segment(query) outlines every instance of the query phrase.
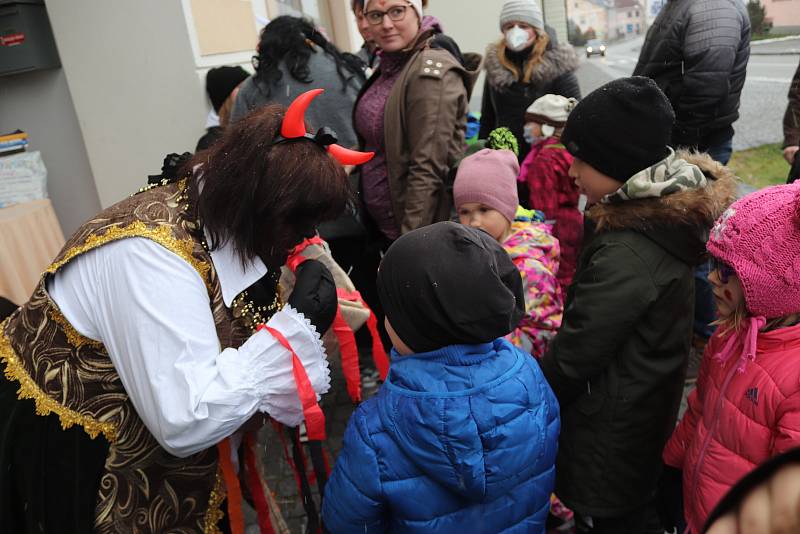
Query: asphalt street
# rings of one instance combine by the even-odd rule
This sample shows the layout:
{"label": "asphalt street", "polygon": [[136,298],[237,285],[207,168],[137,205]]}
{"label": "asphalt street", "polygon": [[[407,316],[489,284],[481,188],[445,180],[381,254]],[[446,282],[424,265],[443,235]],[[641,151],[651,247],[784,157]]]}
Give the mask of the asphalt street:
{"label": "asphalt street", "polygon": [[[787,102],[787,95],[792,77],[800,61],[800,37],[753,45],[745,87],[742,95],[739,120],[735,125],[734,150],[740,150],[768,143],[780,142],[782,138],[782,121]],[[577,73],[582,91],[584,95],[610,80],[631,75],[636,64],[644,38],[640,37],[635,39],[610,45],[606,57],[594,56],[589,59],[582,55],[582,63]]]}

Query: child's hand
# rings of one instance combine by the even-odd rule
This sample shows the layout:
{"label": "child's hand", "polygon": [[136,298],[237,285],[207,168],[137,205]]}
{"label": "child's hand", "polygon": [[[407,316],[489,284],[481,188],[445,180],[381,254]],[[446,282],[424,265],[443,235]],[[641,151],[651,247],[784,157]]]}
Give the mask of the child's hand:
{"label": "child's hand", "polygon": [[708,530],[707,534],[784,534],[800,532],[800,464],[789,464],[779,470],[767,480],[747,494],[739,507],[716,521]]}
{"label": "child's hand", "polygon": [[800,151],[800,146],[788,146],[783,150],[783,154],[786,161],[791,165],[793,164],[796,157],[797,157],[798,151]]}

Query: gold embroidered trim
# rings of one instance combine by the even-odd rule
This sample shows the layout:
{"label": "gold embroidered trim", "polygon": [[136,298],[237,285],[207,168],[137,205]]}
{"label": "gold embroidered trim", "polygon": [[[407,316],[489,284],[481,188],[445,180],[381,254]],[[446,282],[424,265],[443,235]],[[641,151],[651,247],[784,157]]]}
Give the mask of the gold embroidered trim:
{"label": "gold embroidered trim", "polygon": [[224,480],[222,474],[218,471],[216,475],[215,485],[210,494],[208,507],[204,519],[204,534],[222,534],[222,532],[217,525],[224,517],[224,513],[221,506],[225,498]]}
{"label": "gold embroidered trim", "polygon": [[60,268],[79,255],[116,240],[132,237],[140,237],[149,239],[163,246],[178,255],[193,267],[200,275],[204,282],[208,285],[208,275],[210,271],[210,265],[206,262],[193,257],[194,243],[191,239],[179,239],[174,236],[169,226],[148,227],[140,220],[125,227],[117,226],[112,226],[103,235],[90,235],[84,243],[69,249],[61,260],[52,264],[45,272],[49,274],[54,273]]}
{"label": "gold embroidered trim", "polygon": [[11,345],[10,339],[5,335],[4,330],[10,318],[0,324],[0,362],[6,363],[4,373],[7,379],[18,382],[20,386],[17,393],[18,399],[31,399],[35,401],[37,415],[44,416],[54,413],[58,415],[63,429],[67,429],[77,424],[83,428],[89,436],[93,439],[101,433],[112,443],[116,442],[117,430],[114,424],[107,422],[101,422],[63,406],[53,399],[45,394],[28,374]]}
{"label": "gold embroidered trim", "polygon": [[244,320],[245,325],[252,333],[256,332],[259,325],[266,324],[273,315],[284,308],[285,304],[281,297],[283,292],[282,287],[279,282],[276,288],[276,293],[272,303],[267,306],[257,306],[250,298],[246,290],[239,294],[232,302],[231,308],[235,317],[240,317]]}
{"label": "gold embroidered trim", "polygon": [[66,337],[69,344],[76,349],[86,346],[97,349],[104,349],[103,343],[93,340],[82,335],[72,326],[58,309],[50,305],[49,310],[50,318],[60,326]]}

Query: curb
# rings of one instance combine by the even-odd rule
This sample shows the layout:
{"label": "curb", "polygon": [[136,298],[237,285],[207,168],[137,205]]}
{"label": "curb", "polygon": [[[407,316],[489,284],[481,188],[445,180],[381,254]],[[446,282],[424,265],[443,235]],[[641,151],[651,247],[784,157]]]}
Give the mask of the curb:
{"label": "curb", "polygon": [[785,51],[777,51],[771,52],[767,51],[763,52],[753,51],[751,48],[750,56],[781,56],[800,55],[800,49],[793,49]]}
{"label": "curb", "polygon": [[779,37],[774,38],[755,41],[751,41],[751,46],[757,46],[765,44],[780,42],[797,39],[800,40],[800,35],[793,35],[789,36]]}

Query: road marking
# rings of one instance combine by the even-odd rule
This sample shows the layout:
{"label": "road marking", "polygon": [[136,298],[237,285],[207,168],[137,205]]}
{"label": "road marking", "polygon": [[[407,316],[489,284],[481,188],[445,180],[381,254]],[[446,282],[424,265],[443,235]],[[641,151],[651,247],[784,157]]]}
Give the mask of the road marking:
{"label": "road marking", "polygon": [[787,67],[789,66],[794,67],[796,64],[796,59],[794,58],[789,59],[784,63],[770,63],[754,61],[752,57],[748,67]]}
{"label": "road marking", "polygon": [[745,81],[750,81],[758,83],[775,83],[790,84],[792,80],[788,78],[758,77],[760,76],[747,76]]}
{"label": "road marking", "polygon": [[600,62],[609,65],[624,64],[628,64],[635,63],[637,60],[625,58],[620,58],[622,59],[609,60],[607,59]]}

